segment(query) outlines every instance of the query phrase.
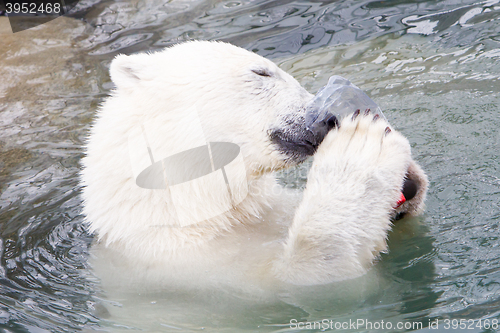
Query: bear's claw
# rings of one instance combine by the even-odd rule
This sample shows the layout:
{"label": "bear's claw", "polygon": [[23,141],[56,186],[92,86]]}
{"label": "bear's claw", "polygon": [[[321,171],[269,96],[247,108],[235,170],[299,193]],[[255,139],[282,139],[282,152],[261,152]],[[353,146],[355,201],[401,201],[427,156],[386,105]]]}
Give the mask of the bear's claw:
{"label": "bear's claw", "polygon": [[358,109],[353,113],[352,118],[352,120],[355,120],[358,116],[360,113],[360,109]]}

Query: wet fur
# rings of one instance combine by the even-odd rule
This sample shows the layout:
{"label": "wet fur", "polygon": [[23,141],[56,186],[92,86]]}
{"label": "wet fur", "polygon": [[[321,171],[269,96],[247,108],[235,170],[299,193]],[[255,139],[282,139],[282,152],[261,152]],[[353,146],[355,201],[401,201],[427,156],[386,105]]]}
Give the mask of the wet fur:
{"label": "wet fur", "polygon": [[[195,286],[205,283],[225,283],[248,280],[273,283],[316,284],[351,278],[365,273],[381,251],[386,250],[386,236],[405,174],[409,172],[421,185],[415,198],[397,210],[416,215],[422,211],[427,183],[424,173],[411,158],[409,142],[395,130],[387,133],[387,123],[368,116],[344,119],[339,128],[331,131],[316,152],[302,200],[299,195],[289,194],[277,184],[272,174],[274,170],[302,162],[308,156],[298,151],[285,151],[271,139],[273,131],[286,134],[284,140],[302,140],[305,105],[313,98],[294,79],[271,62],[255,54],[228,44],[213,42],[190,42],[156,53],[117,57],[111,65],[111,76],[117,88],[99,110],[88,140],[81,177],[83,187],[84,211],[90,231],[97,234],[97,249],[114,257],[127,275],[154,276],[154,280]],[[192,119],[182,116],[192,108],[198,112],[206,140],[232,142],[240,146],[250,191],[245,200],[232,209],[214,218],[187,226],[176,225],[172,215],[173,209],[167,191],[142,189],[136,186],[126,137],[137,123],[150,123],[150,139],[159,149],[182,151],[201,144],[195,134],[184,129]],[[224,197],[228,192],[218,184],[207,181],[206,185],[186,194],[185,203],[194,214],[210,211],[213,207],[196,204],[192,193]],[[101,268],[110,269],[109,265],[101,262]],[[260,75],[263,68],[268,75]]]}

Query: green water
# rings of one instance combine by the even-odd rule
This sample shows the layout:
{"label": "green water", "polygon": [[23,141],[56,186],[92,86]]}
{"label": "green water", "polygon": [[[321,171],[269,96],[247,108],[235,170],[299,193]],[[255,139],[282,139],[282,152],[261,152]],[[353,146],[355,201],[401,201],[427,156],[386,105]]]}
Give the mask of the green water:
{"label": "green water", "polygon": [[[74,331],[78,330],[216,332],[297,332],[289,321],[310,322],[325,320],[340,324],[360,319],[373,322],[375,327],[331,330],[351,332],[392,332],[417,330],[439,320],[439,329],[427,331],[453,332],[452,320],[468,319],[465,332],[492,332],[483,325],[500,319],[500,161],[500,105],[500,1],[339,1],[335,2],[275,1],[173,1],[80,1],[74,14],[21,33],[0,35],[0,229],[1,243],[0,292],[0,328],[14,332]],[[82,227],[81,204],[77,177],[84,139],[98,105],[113,87],[107,74],[109,63],[115,54],[157,49],[192,38],[225,40],[273,59],[314,94],[334,74],[347,77],[365,91],[381,106],[388,120],[410,140],[414,157],[427,172],[430,182],[426,213],[419,218],[399,220],[389,237],[390,252],[363,278],[325,286],[301,288],[294,293],[284,292],[266,299],[244,297],[230,291],[206,294],[170,290],[152,294],[124,293],[125,298],[113,299],[103,291],[86,262],[92,238]],[[306,165],[279,175],[286,186],[301,188],[305,185]],[[380,321],[423,325],[398,329],[375,329]],[[5,26],[5,17],[0,17],[0,28]]]}

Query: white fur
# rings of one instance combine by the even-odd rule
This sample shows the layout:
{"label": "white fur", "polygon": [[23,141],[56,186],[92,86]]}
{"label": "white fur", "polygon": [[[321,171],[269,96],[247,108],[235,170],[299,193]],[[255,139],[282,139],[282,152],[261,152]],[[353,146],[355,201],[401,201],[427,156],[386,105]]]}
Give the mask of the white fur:
{"label": "white fur", "polygon": [[275,273],[285,280],[298,284],[311,284],[326,280],[337,280],[347,276],[353,277],[365,273],[380,252],[386,250],[386,236],[391,224],[391,212],[399,198],[402,183],[411,160],[409,142],[400,134],[393,131],[386,135],[387,122],[379,120],[375,121],[371,116],[365,117],[360,116],[353,121],[349,118],[344,119],[339,129],[329,133],[317,151],[313,165],[308,175],[308,179],[303,199],[296,212],[283,253],[275,268]]}
{"label": "white fur", "polygon": [[[291,214],[297,196],[287,199],[270,172],[295,163],[280,153],[269,139],[269,128],[284,126],[287,121],[303,115],[304,107],[312,98],[294,79],[271,62],[255,54],[229,44],[214,42],[188,42],[153,54],[120,55],[111,63],[111,77],[117,88],[101,107],[89,137],[81,175],[83,187],[84,210],[91,231],[96,233],[102,245],[134,264],[141,263],[161,276],[173,276],[182,280],[187,276],[196,276],[197,281],[211,278],[205,272],[216,270],[225,278],[233,272],[299,284],[325,283],[364,274],[380,251],[386,250],[385,239],[404,176],[410,165],[414,165],[407,140],[394,130],[385,136],[387,124],[383,121],[361,116],[354,120],[347,119],[326,137],[315,155],[304,196],[291,222],[281,220]],[[200,145],[201,136],[211,142],[231,142],[240,146],[245,166],[246,183],[233,184],[236,189],[248,187],[248,194],[243,201],[228,211],[213,218],[186,226],[178,225],[172,212],[176,211],[168,191],[144,189],[136,185],[130,151],[128,137],[138,124],[148,124],[148,141],[159,151],[180,152]],[[227,188],[216,181],[207,180],[202,186],[196,186],[178,200],[195,214],[209,212],[213,208],[195,199],[210,196],[216,200],[227,200]],[[411,213],[421,212],[426,185],[426,177],[418,166],[414,169],[424,184]],[[272,78],[258,76],[251,70],[264,68],[272,73]],[[195,120],[201,125],[203,136],[188,130]]]}

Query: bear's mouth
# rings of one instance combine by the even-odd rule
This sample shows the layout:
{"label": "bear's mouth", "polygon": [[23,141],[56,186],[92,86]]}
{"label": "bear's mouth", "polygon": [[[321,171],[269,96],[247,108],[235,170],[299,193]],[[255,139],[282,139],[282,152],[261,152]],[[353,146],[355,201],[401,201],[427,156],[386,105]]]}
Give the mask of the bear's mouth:
{"label": "bear's mouth", "polygon": [[338,121],[336,117],[329,113],[319,119],[316,115],[314,122],[307,127],[306,121],[307,115],[316,111],[312,106],[303,110],[298,114],[289,114],[282,117],[279,127],[271,128],[268,133],[272,143],[277,146],[277,150],[281,153],[286,156],[285,162],[292,164],[300,163],[314,154],[319,146],[330,130],[338,126]]}
{"label": "bear's mouth", "polygon": [[315,153],[320,143],[310,131],[304,131],[298,135],[297,134],[291,135],[280,130],[272,130],[269,134],[272,143],[278,147],[278,151],[286,156],[288,161],[295,163],[300,163]]}

